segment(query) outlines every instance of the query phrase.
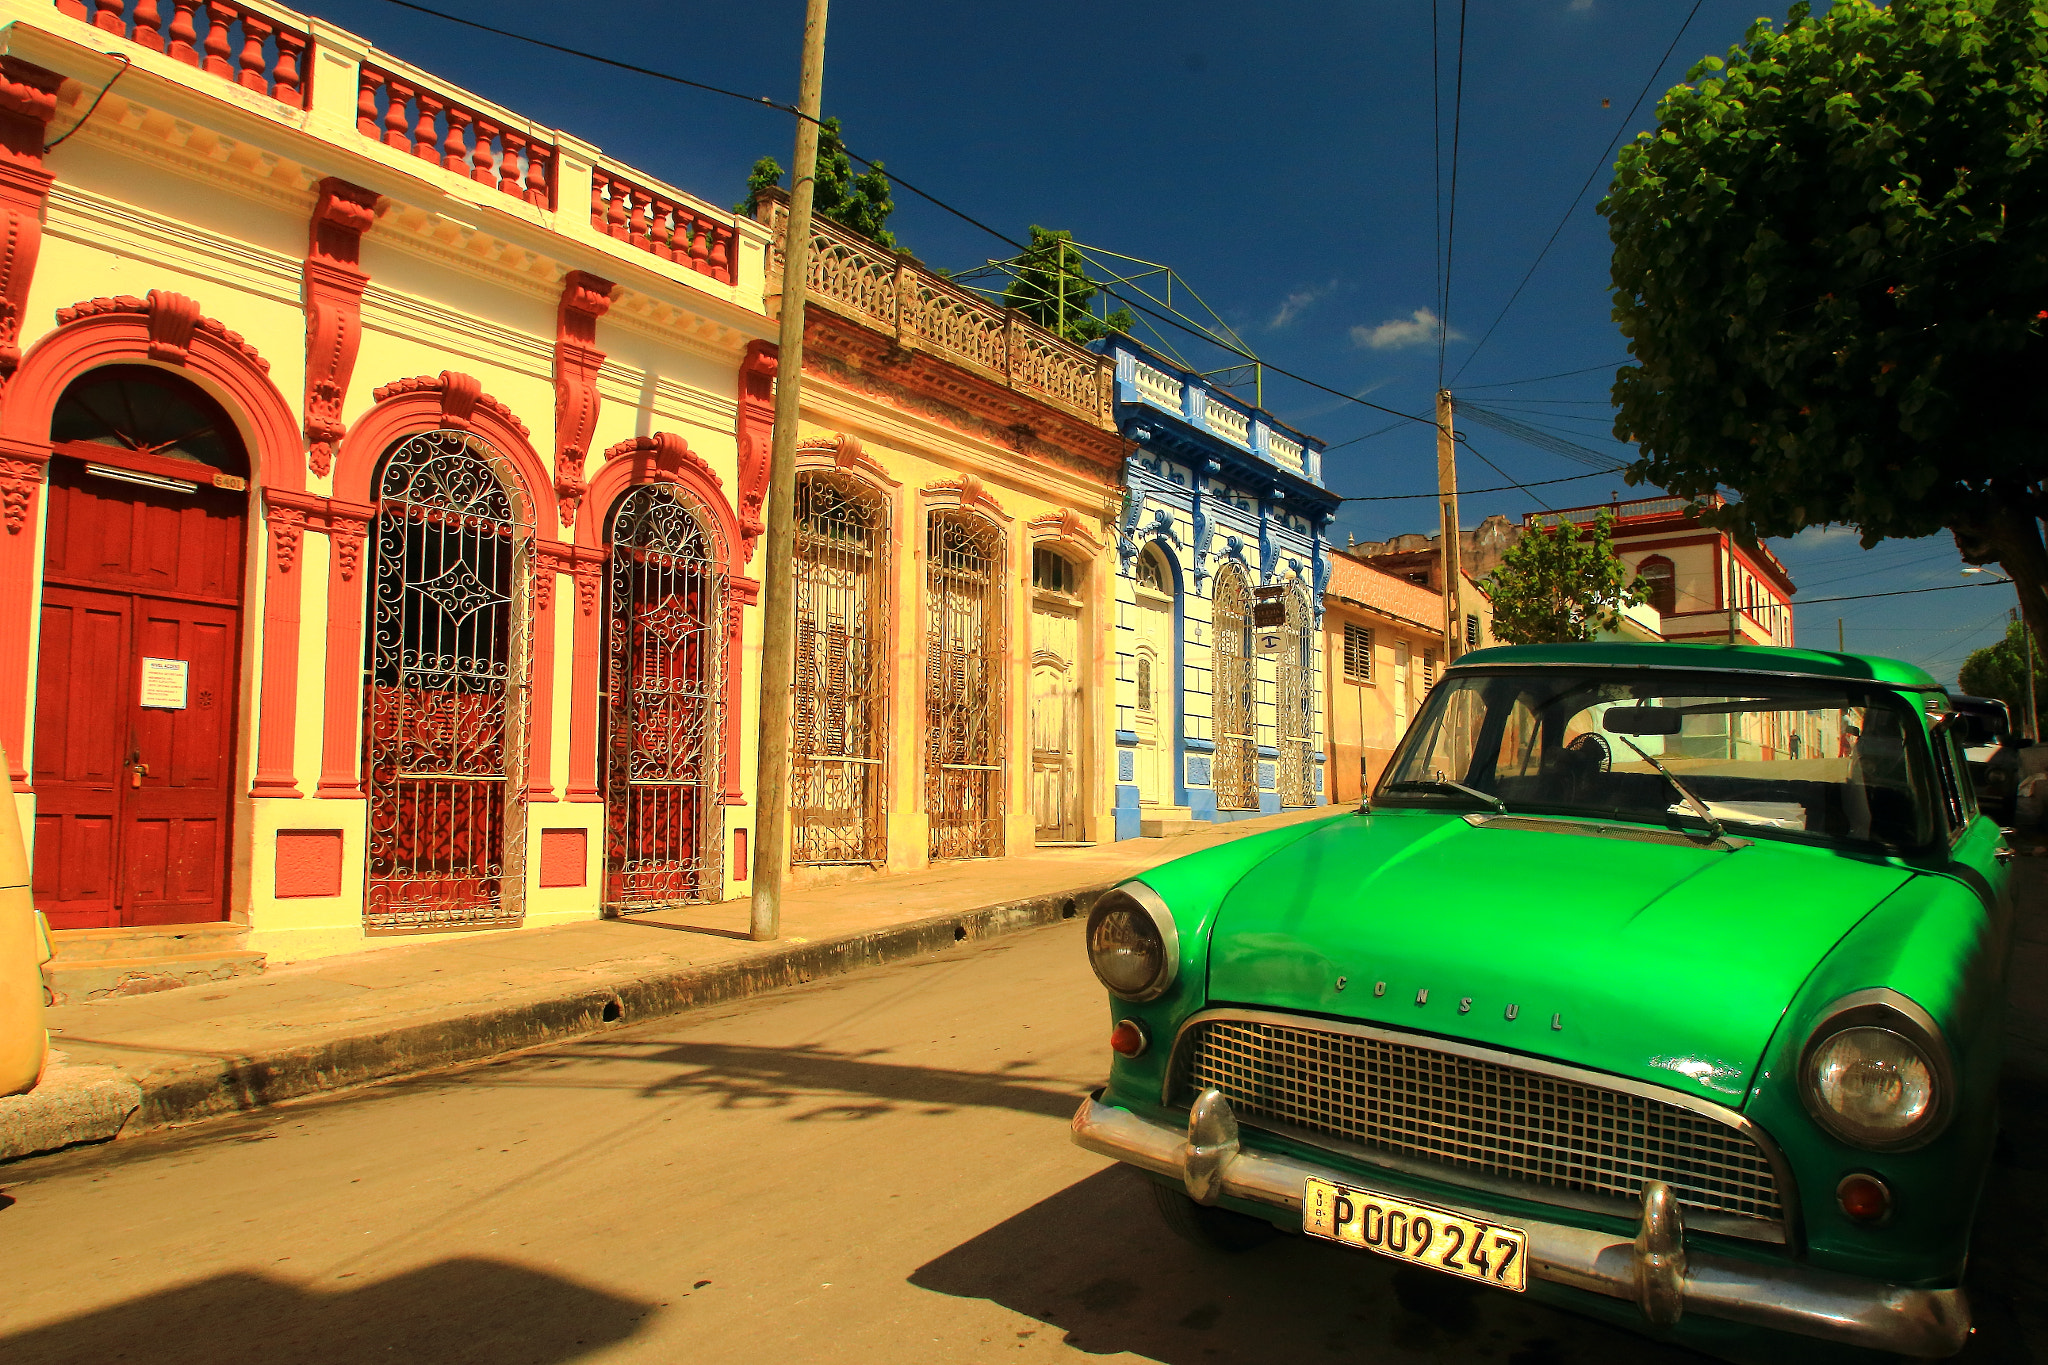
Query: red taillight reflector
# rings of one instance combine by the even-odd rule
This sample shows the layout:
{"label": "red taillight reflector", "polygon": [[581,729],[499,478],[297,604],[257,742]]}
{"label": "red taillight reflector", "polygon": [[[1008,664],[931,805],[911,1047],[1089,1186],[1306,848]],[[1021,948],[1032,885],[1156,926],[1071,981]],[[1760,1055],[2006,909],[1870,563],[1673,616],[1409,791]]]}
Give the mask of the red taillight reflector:
{"label": "red taillight reflector", "polygon": [[1853,1220],[1865,1223],[1880,1223],[1890,1215],[1892,1203],[1890,1191],[1883,1181],[1872,1175],[1854,1172],[1838,1184],[1837,1197],[1841,1209]]}
{"label": "red taillight reflector", "polygon": [[1110,1047],[1120,1055],[1132,1058],[1142,1055],[1147,1048],[1148,1040],[1142,1026],[1133,1020],[1126,1019],[1116,1023],[1110,1037]]}

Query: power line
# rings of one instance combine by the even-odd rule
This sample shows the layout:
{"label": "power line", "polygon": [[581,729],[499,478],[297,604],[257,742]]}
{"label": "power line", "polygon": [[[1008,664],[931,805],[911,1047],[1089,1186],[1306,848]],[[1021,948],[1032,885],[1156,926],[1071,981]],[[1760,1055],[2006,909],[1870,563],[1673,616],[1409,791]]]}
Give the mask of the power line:
{"label": "power line", "polygon": [[1619,470],[1627,466],[1618,457],[1602,452],[1503,413],[1465,400],[1454,401],[1454,411],[1465,415],[1506,435],[1582,464],[1597,464],[1603,468]]}
{"label": "power line", "polygon": [[[1609,476],[1605,470],[1553,479],[1516,483],[1495,487],[1460,490],[1460,497],[1510,491],[1528,492],[1530,488],[1578,481]],[[1382,495],[1347,497],[1339,499],[1340,502],[1385,502],[1411,500],[1433,500],[1441,495],[1433,492],[1405,495]],[[1485,460],[1475,449],[1474,454]]]}
{"label": "power line", "polygon": [[1641,91],[1602,152],[1601,156],[1508,300],[1478,342],[1466,356],[1452,383],[1482,350],[1529,283],[1601,170],[1609,167],[1608,159],[1615,145],[1632,123],[1636,113],[1702,6],[1705,0],[1696,0],[1685,20],[1645,82]]}
{"label": "power line", "polygon": [[1580,369],[1524,379],[1466,386],[1466,391],[1518,386],[1545,382],[1549,380],[1576,376],[1601,371],[1612,372],[1633,361],[1626,359],[1612,364],[1595,365]]}
{"label": "power line", "polygon": [[1990,579],[1975,582],[1931,587],[1798,600],[1791,604],[1796,607],[1844,601],[1862,600],[1956,590],[1995,585],[2009,585],[2010,579]]}
{"label": "power line", "polygon": [[1533,492],[1525,485],[1512,482],[1512,477],[1470,443],[1468,438],[1461,434],[1455,439],[1502,478],[1510,480],[1511,484],[1533,500],[1547,511],[1556,511],[1555,507]]}
{"label": "power line", "polygon": [[1325,456],[1331,451],[1362,442],[1387,433],[1401,427],[1405,423],[1397,421],[1359,436],[1350,438],[1345,441],[1324,447],[1322,452]]}
{"label": "power line", "polygon": [[[462,26],[633,73],[727,97],[804,118],[802,111],[763,96],[752,96],[640,66],[471,20],[404,0],[384,0],[390,4]],[[1030,249],[1019,241],[906,180],[893,170],[883,171],[889,181],[952,216],[1022,252]],[[1417,415],[1377,404],[1264,361],[1257,361],[1267,371],[1321,392],[1407,421],[1434,427],[1435,417]],[[1215,344],[1216,339],[1180,320],[1161,314],[1105,286],[1103,292],[1149,317]],[[878,164],[845,147],[848,158],[870,169]],[[1258,359],[1243,352],[1234,352],[1250,361]]]}
{"label": "power line", "polygon": [[1443,200],[1443,167],[1441,130],[1439,0],[1430,0],[1432,49],[1432,138],[1434,193],[1433,212],[1435,291],[1432,299],[1436,306],[1439,339],[1438,389],[1442,388],[1443,350],[1443,302],[1445,287]]}
{"label": "power line", "polygon": [[1441,304],[1438,320],[1438,390],[1444,387],[1443,375],[1450,322],[1451,303],[1454,278],[1455,232],[1462,121],[1462,79],[1465,48],[1467,0],[1460,0],[1458,39],[1454,88],[1454,112],[1448,220],[1444,249]]}

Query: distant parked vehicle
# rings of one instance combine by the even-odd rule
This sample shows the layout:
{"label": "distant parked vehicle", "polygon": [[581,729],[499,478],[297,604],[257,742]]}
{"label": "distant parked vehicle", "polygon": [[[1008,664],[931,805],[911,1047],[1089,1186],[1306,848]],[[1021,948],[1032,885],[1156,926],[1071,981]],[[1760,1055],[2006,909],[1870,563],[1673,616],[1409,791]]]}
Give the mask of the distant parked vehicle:
{"label": "distant parked vehicle", "polygon": [[1896,661],[1790,649],[1669,644],[1580,644],[1476,650],[1442,675],[1366,805],[1199,852],[1144,872],[1099,897],[1086,928],[1091,965],[1111,996],[1110,1079],[1074,1116],[1075,1142],[1145,1171],[1170,1226],[1213,1247],[1243,1249],[1281,1228],[1669,1335],[1699,1349],[1748,1354],[1759,1329],[1917,1358],[1953,1355],[1972,1330],[1961,1278],[1994,1135],[2010,921],[2008,846],[1975,802],[1961,750],[1993,736],[1983,708],[1961,709],[1927,673]]}
{"label": "distant parked vehicle", "polygon": [[47,935],[32,900],[29,863],[10,783],[6,779],[6,755],[0,750],[0,1095],[18,1094],[35,1087],[47,1056],[47,1033],[44,1022],[44,989],[40,966],[50,957]]}
{"label": "distant parked vehicle", "polygon": [[2014,824],[2020,768],[2019,750],[2031,746],[2032,741],[2016,734],[2008,706],[1999,699],[1953,694],[1950,699],[1957,710],[1971,717],[1974,738],[1984,742],[1971,744],[1964,752],[1982,811],[2002,825]]}

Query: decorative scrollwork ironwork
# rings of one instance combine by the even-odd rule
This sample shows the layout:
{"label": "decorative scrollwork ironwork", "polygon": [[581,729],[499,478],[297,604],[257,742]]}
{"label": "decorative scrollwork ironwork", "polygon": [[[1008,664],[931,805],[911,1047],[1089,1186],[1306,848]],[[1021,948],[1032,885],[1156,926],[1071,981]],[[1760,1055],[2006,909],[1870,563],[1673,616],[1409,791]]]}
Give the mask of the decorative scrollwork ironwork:
{"label": "decorative scrollwork ironwork", "polygon": [[1277,783],[1281,806],[1306,806],[1314,803],[1312,776],[1315,727],[1315,672],[1313,665],[1314,636],[1310,628],[1311,610],[1305,587],[1298,583],[1290,584],[1283,599],[1287,616],[1278,643],[1276,681],[1279,762]]}
{"label": "decorative scrollwork ironwork", "polygon": [[796,478],[796,662],[791,780],[792,862],[801,865],[866,863],[880,866],[887,858],[886,806],[890,661],[888,640],[889,524],[887,503],[880,493],[855,477],[831,471],[805,470]]}
{"label": "decorative scrollwork ironwork", "polygon": [[942,508],[930,512],[927,543],[926,804],[930,825],[929,854],[934,859],[1002,856],[1003,845],[1005,731],[1003,724],[1003,537],[999,526],[964,509]]}
{"label": "decorative scrollwork ironwork", "polygon": [[1250,593],[1243,570],[1228,562],[1216,572],[1212,602],[1212,624],[1214,639],[1214,669],[1213,682],[1215,759],[1213,774],[1219,809],[1256,809],[1255,671],[1251,635]]}
{"label": "decorative scrollwork ironwork", "polygon": [[709,528],[717,523],[674,483],[654,483],[631,489],[616,502],[608,524],[605,762],[607,914],[627,914],[720,899],[723,889],[723,809],[720,803],[727,592],[722,549]]}
{"label": "decorative scrollwork ironwork", "polygon": [[526,751],[530,704],[532,517],[510,463],[479,436],[442,429],[409,437],[389,452],[379,475],[366,664],[365,739],[369,816],[365,922],[373,930],[509,926],[522,919],[525,887]]}

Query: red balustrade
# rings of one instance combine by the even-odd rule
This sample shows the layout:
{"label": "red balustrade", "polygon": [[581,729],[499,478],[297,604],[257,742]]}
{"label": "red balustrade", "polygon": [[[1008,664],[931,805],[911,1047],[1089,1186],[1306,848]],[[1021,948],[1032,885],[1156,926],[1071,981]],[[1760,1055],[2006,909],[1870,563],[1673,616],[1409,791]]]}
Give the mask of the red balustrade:
{"label": "red balustrade", "polygon": [[358,130],[365,136],[543,208],[555,207],[555,147],[505,127],[493,116],[458,103],[396,75],[365,64],[359,69]]}
{"label": "red balustrade", "polygon": [[293,107],[306,108],[307,35],[245,5],[219,0],[91,0],[90,13],[85,0],[54,0],[58,11]]}
{"label": "red balustrade", "polygon": [[721,222],[600,166],[593,169],[591,219],[594,228],[619,240],[727,284],[735,282],[734,227],[729,221]]}

